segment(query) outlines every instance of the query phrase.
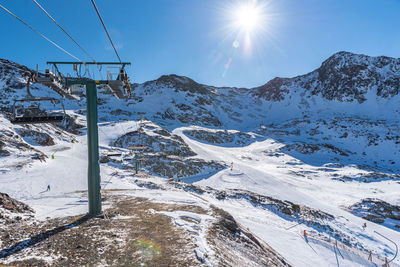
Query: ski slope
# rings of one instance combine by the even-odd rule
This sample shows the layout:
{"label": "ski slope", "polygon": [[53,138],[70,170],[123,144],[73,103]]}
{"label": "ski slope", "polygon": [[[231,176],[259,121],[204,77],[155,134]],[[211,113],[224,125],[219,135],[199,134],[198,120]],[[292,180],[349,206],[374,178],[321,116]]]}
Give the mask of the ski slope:
{"label": "ski slope", "polygon": [[[222,170],[209,169],[191,177],[181,178],[186,182],[203,188],[204,194],[178,189],[170,185],[170,181],[146,170],[146,165],[136,177],[123,157],[101,164],[101,188],[126,190],[126,196],[143,197],[158,203],[195,205],[202,207],[213,205],[230,213],[244,228],[248,228],[258,239],[267,243],[294,266],[377,266],[367,261],[370,250],[376,264],[381,265],[385,257],[392,259],[395,254],[395,247],[379,233],[400,245],[400,231],[393,226],[373,223],[352,214],[349,206],[368,198],[379,199],[396,206],[400,205],[399,161],[400,133],[398,117],[399,87],[393,86],[398,78],[399,59],[375,58],[339,52],[323,63],[322,68],[334,72],[342,67],[351,68],[360,64],[368,66],[352,76],[345,74],[333,81],[337,86],[330,86],[329,80],[337,76],[327,75],[326,79],[320,78],[319,69],[302,76],[283,80],[277,88],[273,82],[254,89],[220,88],[198,84],[189,78],[170,75],[136,86],[131,99],[119,100],[100,90],[98,97],[100,154],[117,153],[128,155],[127,149],[110,145],[118,138],[138,129],[140,116],[181,137],[196,154],[193,158],[219,162],[223,166],[233,166],[232,170],[228,167]],[[0,191],[28,204],[36,211],[36,218],[43,220],[86,213],[87,209],[87,151],[86,128],[80,129],[81,134],[73,134],[50,125],[30,126],[26,129],[50,135],[56,144],[49,146],[40,146],[33,137],[21,135],[25,127],[12,125],[5,115],[13,99],[25,97],[25,79],[17,71],[0,68],[1,107],[5,110],[0,116],[0,137],[8,136],[6,147],[10,155],[0,158]],[[204,237],[211,218],[182,212],[165,214],[178,226],[195,233],[196,256],[212,253]],[[251,195],[231,197],[236,190],[285,201],[307,208],[318,215],[311,214],[307,222],[282,214],[270,206],[254,202]],[[220,144],[205,142],[188,135],[184,132],[200,130],[214,133],[218,131],[234,134],[244,130],[254,137],[239,145],[234,142]],[[78,124],[86,125],[84,96],[78,101],[65,100],[64,104],[68,115]],[[36,84],[31,87],[33,95],[59,97],[48,88]],[[151,186],[139,186],[137,182],[161,184],[169,190],[160,190]],[[36,152],[47,156],[46,161],[32,158]],[[348,90],[348,83],[354,81],[356,90]],[[185,222],[186,217],[198,222],[196,225]],[[400,258],[396,258],[392,266],[400,265]],[[332,219],[318,218],[319,213]],[[224,192],[228,197],[218,197]],[[375,81],[371,82],[368,77],[374,77]],[[45,191],[49,184],[52,190]],[[30,145],[34,150],[26,149]]]}
{"label": "ski slope", "polygon": [[[319,175],[312,179],[296,176],[290,173],[293,169],[298,169],[315,172],[318,168],[302,163],[287,155],[282,158],[267,157],[263,155],[263,151],[276,149],[280,145],[274,140],[269,140],[258,142],[246,147],[229,148],[212,146],[190,139],[182,133],[188,127],[184,127],[173,130],[175,134],[179,134],[201,158],[225,161],[228,164],[233,162],[233,170],[227,169],[207,178],[194,183],[199,185],[222,189],[243,189],[284,200],[288,200],[321,210],[340,218],[343,225],[366,249],[373,250],[377,249],[385,251],[389,249],[374,231],[378,232],[390,238],[396,243],[400,243],[400,233],[369,222],[365,231],[362,227],[364,220],[351,214],[345,210],[346,206],[363,198],[374,197],[392,200],[396,200],[400,185],[394,181],[381,182],[372,184],[345,183],[325,177],[325,171],[319,171]],[[318,238],[307,243],[302,236],[302,231],[310,229],[301,225],[289,231],[284,230],[292,225],[265,212],[261,214],[252,214],[254,208],[248,205],[237,203],[228,203],[223,208],[230,212],[240,222],[251,230],[297,266],[335,266],[339,260],[341,266],[364,266],[369,265],[366,261],[353,255],[347,257],[336,257],[333,247],[322,242]],[[341,171],[344,175],[351,174],[354,170],[350,167],[344,167]],[[293,165],[287,164],[294,162],[301,165]]]}
{"label": "ski slope", "polygon": [[[241,189],[307,206],[332,214],[337,219],[332,226],[349,236],[358,247],[351,250],[342,245],[337,249],[334,245],[334,239],[321,230],[300,224],[294,227],[298,222],[288,220],[268,210],[253,205],[244,199],[229,199],[221,201],[209,194],[195,198],[191,192],[162,191],[140,188],[132,182],[135,178],[134,173],[122,172],[118,165],[101,164],[102,189],[130,189],[129,195],[148,198],[152,201],[164,203],[189,203],[199,205],[211,204],[230,212],[239,223],[268,244],[295,266],[373,266],[366,259],[367,255],[365,251],[371,251],[376,255],[391,257],[394,253],[393,246],[373,232],[377,231],[400,244],[400,233],[382,226],[368,222],[365,231],[362,227],[364,220],[346,211],[346,206],[366,197],[376,197],[394,201],[400,185],[392,181],[385,181],[377,183],[344,183],[326,177],[326,170],[322,171],[317,167],[305,164],[288,155],[279,158],[267,156],[263,151],[279,149],[282,145],[275,140],[257,141],[246,147],[224,147],[201,143],[184,135],[183,131],[193,127],[179,127],[172,132],[179,135],[197,153],[200,158],[225,162],[228,167],[233,161],[233,170],[225,169],[214,174],[198,176],[198,179],[188,178],[197,185],[206,186],[221,190]],[[86,213],[87,163],[86,134],[77,137],[77,143],[72,143],[60,141],[54,146],[44,148],[37,146],[47,155],[55,155],[54,159],[49,158],[46,162],[34,162],[18,170],[9,170],[0,174],[0,185],[1,191],[9,194],[13,197],[30,205],[35,209],[37,218],[42,219]],[[128,131],[136,130],[139,124],[133,120],[128,122],[101,123],[99,127],[101,151],[112,151],[116,149],[109,146],[110,142]],[[293,171],[299,170],[317,173],[312,179],[294,175]],[[348,166],[337,170],[349,175],[356,170]],[[164,178],[150,176],[148,180],[163,184]],[[203,240],[199,239],[200,248],[200,252],[206,250]],[[306,240],[302,234],[305,229],[309,233]],[[47,185],[51,185],[51,190],[45,192]],[[175,219],[175,214],[165,214]],[[116,171],[125,175],[113,175]]]}

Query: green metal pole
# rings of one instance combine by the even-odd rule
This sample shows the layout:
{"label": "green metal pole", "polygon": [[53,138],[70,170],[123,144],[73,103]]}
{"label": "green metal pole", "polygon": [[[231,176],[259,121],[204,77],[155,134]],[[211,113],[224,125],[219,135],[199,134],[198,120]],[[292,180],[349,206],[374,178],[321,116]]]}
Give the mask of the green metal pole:
{"label": "green metal pole", "polygon": [[137,175],[140,167],[140,162],[139,161],[135,161],[135,172]]}
{"label": "green metal pole", "polygon": [[88,147],[88,189],[89,211],[89,215],[98,215],[102,213],[101,204],[100,181],[99,159],[98,136],[98,128],[97,121],[98,123],[97,104],[97,92],[96,85],[95,81],[87,81],[86,84],[87,110],[87,125]]}

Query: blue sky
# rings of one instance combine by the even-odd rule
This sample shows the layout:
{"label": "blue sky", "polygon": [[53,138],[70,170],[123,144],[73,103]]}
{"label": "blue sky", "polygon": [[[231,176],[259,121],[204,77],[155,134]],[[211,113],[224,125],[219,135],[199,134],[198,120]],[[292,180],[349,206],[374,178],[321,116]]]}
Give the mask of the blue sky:
{"label": "blue sky", "polygon": [[[222,86],[252,87],[260,85],[275,77],[291,77],[307,73],[320,66],[323,61],[334,53],[342,50],[376,56],[383,55],[400,58],[400,0],[278,0],[274,1],[258,0],[257,6],[263,6],[262,16],[267,22],[263,21],[256,26],[250,37],[251,41],[250,49],[244,50],[244,37],[238,33],[239,29],[231,26],[234,19],[232,13],[240,4],[248,0],[97,0],[96,2],[123,61],[130,61],[134,64],[128,69],[132,82],[142,82],[155,79],[164,74],[173,73],[190,77],[199,82],[211,85]],[[91,4],[90,0],[36,0],[97,60],[117,60]],[[34,68],[38,62],[40,68],[45,68],[45,62],[49,60],[73,60],[0,9],[0,23],[2,31],[0,46],[0,56]],[[83,60],[91,61],[31,0],[4,0],[0,3],[66,49]],[[232,45],[236,39],[240,45],[236,48]]]}

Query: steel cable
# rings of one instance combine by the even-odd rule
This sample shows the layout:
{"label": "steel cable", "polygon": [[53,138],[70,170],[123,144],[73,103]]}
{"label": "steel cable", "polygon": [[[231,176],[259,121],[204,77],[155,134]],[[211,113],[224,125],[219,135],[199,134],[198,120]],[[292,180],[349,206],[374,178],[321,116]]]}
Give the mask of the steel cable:
{"label": "steel cable", "polygon": [[96,63],[95,59],[75,40],[58,22],[35,0],[33,0],[38,7],[56,24],[73,42],[89,57],[90,57],[93,62]]}
{"label": "steel cable", "polygon": [[119,55],[118,54],[113,42],[107,29],[103,20],[95,3],[94,0],[91,0],[92,3],[96,11],[106,33],[115,52],[117,56],[120,63],[122,63],[122,62]]}
{"label": "steel cable", "polygon": [[18,20],[22,23],[28,27],[33,31],[48,41],[61,50],[75,59],[81,62],[82,62],[80,59],[67,51],[59,45],[54,42],[38,31],[24,21],[7,9],[2,5],[0,3],[0,8],[1,8]]}

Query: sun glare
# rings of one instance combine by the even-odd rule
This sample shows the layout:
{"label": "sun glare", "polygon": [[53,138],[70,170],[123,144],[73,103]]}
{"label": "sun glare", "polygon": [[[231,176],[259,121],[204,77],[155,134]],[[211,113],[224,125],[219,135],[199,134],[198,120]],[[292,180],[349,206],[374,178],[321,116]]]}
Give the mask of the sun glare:
{"label": "sun glare", "polygon": [[[221,10],[223,26],[219,32],[224,37],[223,41],[230,44],[233,50],[231,51],[232,55],[229,59],[232,60],[233,56],[239,53],[247,58],[253,57],[254,53],[258,53],[268,42],[268,46],[273,40],[273,31],[275,27],[275,20],[277,16],[275,2],[271,0],[231,0],[221,6],[220,10]],[[225,73],[229,68],[231,63],[225,65]],[[225,62],[230,62],[229,60]]]}
{"label": "sun glare", "polygon": [[261,12],[260,8],[259,8],[253,4],[247,4],[239,7],[237,11],[236,10],[235,19],[236,23],[239,28],[245,31],[250,32],[254,30],[259,26],[260,26],[261,20]]}

